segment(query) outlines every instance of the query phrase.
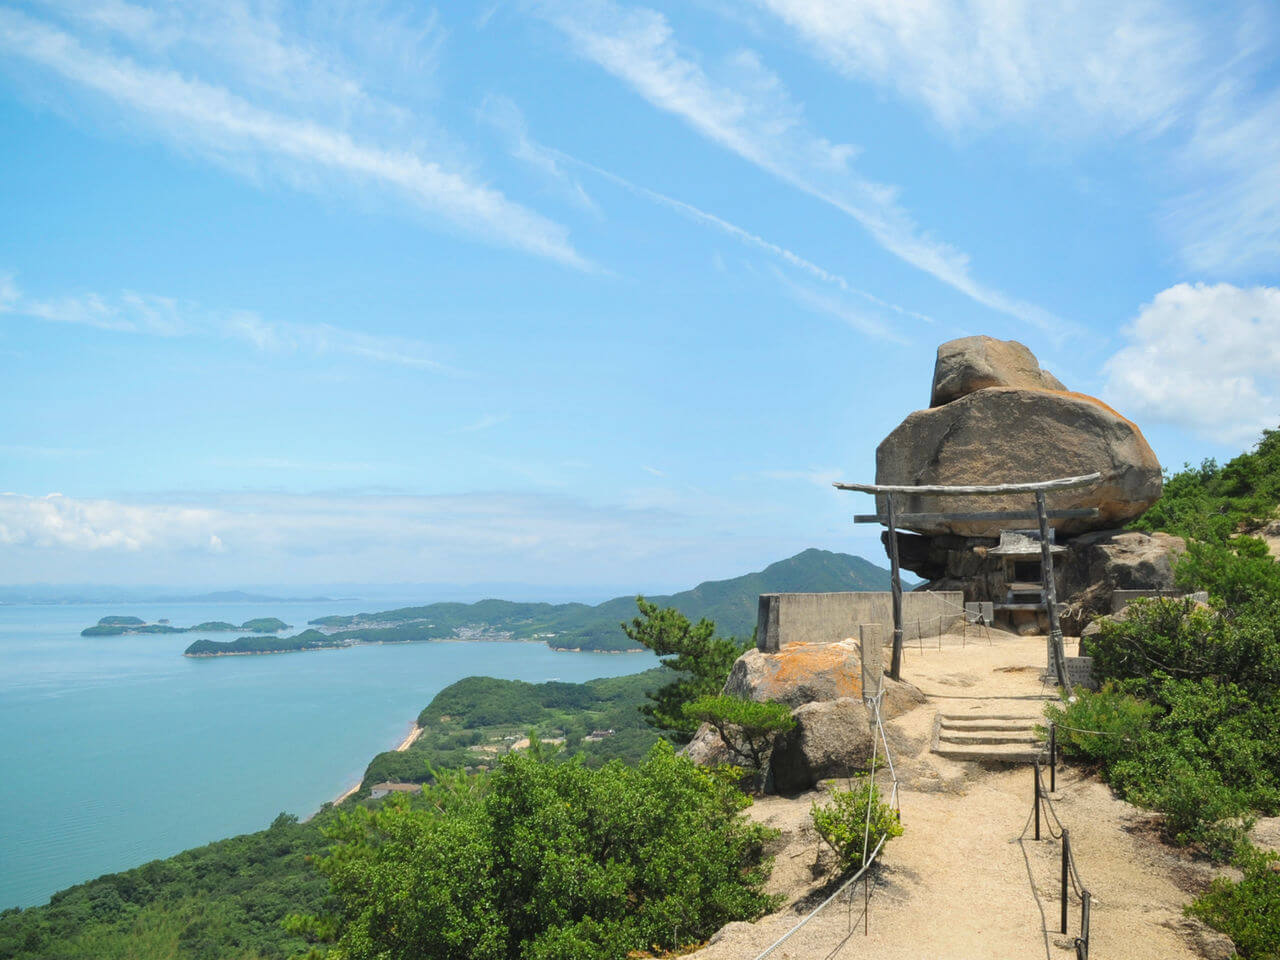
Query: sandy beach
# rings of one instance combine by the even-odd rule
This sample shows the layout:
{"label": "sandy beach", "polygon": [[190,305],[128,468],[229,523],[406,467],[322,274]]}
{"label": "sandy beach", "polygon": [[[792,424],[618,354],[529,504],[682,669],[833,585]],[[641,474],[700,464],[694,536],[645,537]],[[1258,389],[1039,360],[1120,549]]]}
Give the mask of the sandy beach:
{"label": "sandy beach", "polygon": [[[415,723],[412,729],[398,745],[394,748],[396,752],[405,752],[421,735],[424,730]],[[338,796],[332,803],[336,806],[340,805],[359,790],[361,782],[358,782]]]}

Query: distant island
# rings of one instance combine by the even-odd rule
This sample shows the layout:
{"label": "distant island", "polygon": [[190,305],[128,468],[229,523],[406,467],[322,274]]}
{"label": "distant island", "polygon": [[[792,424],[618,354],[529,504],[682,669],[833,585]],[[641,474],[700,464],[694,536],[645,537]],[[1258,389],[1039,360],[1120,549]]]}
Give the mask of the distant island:
{"label": "distant island", "polygon": [[260,634],[270,634],[290,629],[290,625],[275,617],[255,618],[238,625],[223,621],[208,621],[189,627],[176,627],[163,620],[151,624],[135,616],[108,616],[100,619],[98,623],[81,631],[81,636],[88,637],[115,636],[142,634],[171,634],[191,632],[225,632],[245,630]]}
{"label": "distant island", "polygon": [[[197,640],[184,653],[193,657],[293,652],[367,644],[459,640],[507,640],[540,641],[557,650],[623,652],[637,649],[618,626],[636,616],[635,596],[622,596],[594,606],[580,603],[555,604],[484,600],[473,603],[441,603],[347,616],[326,616],[309,621],[310,629],[290,638],[240,637],[233,641]],[[747,637],[754,631],[759,594],[804,589],[810,591],[878,591],[890,589],[888,571],[860,557],[810,548],[786,560],[769,565],[764,570],[726,580],[705,582],[688,591],[648,598],[663,607],[673,606],[692,619],[709,618],[727,635]]]}

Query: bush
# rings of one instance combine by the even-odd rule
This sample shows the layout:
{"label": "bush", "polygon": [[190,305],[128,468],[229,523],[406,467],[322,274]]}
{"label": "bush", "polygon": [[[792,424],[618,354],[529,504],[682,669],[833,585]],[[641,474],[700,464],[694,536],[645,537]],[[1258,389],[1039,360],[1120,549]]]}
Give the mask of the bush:
{"label": "bush", "polygon": [[1243,872],[1243,878],[1238,882],[1222,877],[1215,879],[1208,890],[1187,907],[1186,912],[1229,936],[1242,956],[1251,960],[1277,960],[1280,956],[1280,875],[1275,868],[1280,857],[1273,853],[1263,853],[1251,847],[1243,847],[1235,861]]}
{"label": "bush", "polygon": [[[837,854],[842,870],[854,870],[859,869],[881,841],[902,835],[903,830],[897,811],[882,801],[878,788],[869,776],[857,778],[851,789],[833,791],[827,804],[820,805],[815,802],[811,808],[811,817],[818,834]],[[871,808],[868,828],[868,803]]]}
{"label": "bush", "polygon": [[750,799],[659,742],[638,768],[612,762],[595,771],[578,762],[550,762],[517,753],[506,758],[487,777],[443,777],[426,791],[426,805],[395,797],[375,811],[359,808],[339,818],[331,834],[339,845],[320,864],[339,905],[335,914],[293,918],[290,928],[322,943],[334,943],[344,960],[506,960],[511,957],[615,960],[631,951],[666,950],[702,940],[728,921],[755,919],[777,903],[762,890],[771,865],[762,847],[776,833],[739,816]]}
{"label": "bush", "polygon": [[[1065,755],[1108,766],[1133,754],[1135,743],[1145,735],[1160,712],[1159,707],[1131,695],[1118,692],[1112,682],[1107,682],[1098,693],[1077,689],[1074,702],[1062,704],[1049,703],[1044,715],[1059,726],[1055,739]],[[1094,735],[1077,731],[1098,731]]]}
{"label": "bush", "polygon": [[715,729],[730,754],[731,762],[739,763],[756,774],[757,780],[762,779],[774,742],[779,734],[792,730],[797,724],[786,704],[773,701],[758,702],[725,695],[701,697],[683,707],[684,715],[693,726],[706,722]]}

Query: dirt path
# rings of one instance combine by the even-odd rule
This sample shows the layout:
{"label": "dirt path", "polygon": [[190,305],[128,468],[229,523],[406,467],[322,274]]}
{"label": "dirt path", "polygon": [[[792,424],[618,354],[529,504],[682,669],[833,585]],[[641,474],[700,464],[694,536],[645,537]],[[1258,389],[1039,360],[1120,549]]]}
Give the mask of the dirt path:
{"label": "dirt path", "polygon": [[[904,835],[888,844],[871,888],[866,936],[862,929],[863,891],[859,886],[852,902],[836,901],[771,955],[778,960],[873,957],[878,960],[1072,958],[1080,921],[1079,898],[1071,897],[1068,937],[1059,933],[1060,846],[1044,826],[1040,843],[1032,839],[1033,774],[1028,766],[995,767],[947,760],[930,753],[933,720],[938,710],[998,709],[1020,715],[1038,714],[1043,706],[1044,639],[995,634],[990,645],[943,637],[943,649],[908,650],[904,676],[930,694],[929,703],[886,725],[900,778]],[[1177,960],[1201,956],[1188,942],[1198,931],[1181,917],[1189,896],[1173,879],[1195,875],[1198,869],[1152,840],[1147,816],[1113,797],[1103,783],[1065,771],[1054,794],[1057,811],[1070,832],[1080,874],[1093,894],[1091,955],[1098,959]],[[816,793],[795,798],[765,798],[754,806],[752,816],[783,830],[771,889],[789,897],[786,907],[754,924],[731,924],[707,947],[693,954],[701,960],[751,960],[826,896],[831,865],[809,823],[809,807]]]}

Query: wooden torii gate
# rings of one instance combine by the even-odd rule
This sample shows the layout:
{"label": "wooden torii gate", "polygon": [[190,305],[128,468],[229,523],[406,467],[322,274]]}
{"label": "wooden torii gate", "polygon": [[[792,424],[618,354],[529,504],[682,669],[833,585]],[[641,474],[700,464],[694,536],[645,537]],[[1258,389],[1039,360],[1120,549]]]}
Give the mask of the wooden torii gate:
{"label": "wooden torii gate", "polygon": [[[967,486],[959,485],[900,485],[833,483],[836,489],[883,495],[886,501],[886,515],[857,515],[854,522],[877,522],[887,526],[891,577],[893,621],[893,647],[889,676],[900,681],[903,639],[902,600],[897,533],[899,523],[912,524],[924,522],[1037,519],[1040,533],[1042,583],[1050,624],[1050,641],[1054,669],[1059,686],[1069,692],[1070,685],[1066,667],[1064,644],[1057,608],[1056,587],[1049,538],[1049,519],[1097,516],[1096,509],[1051,510],[1046,509],[1045,493],[1087,486],[1100,480],[1103,474],[1095,472],[1085,475],[1035,482]],[[922,495],[941,496],[997,496],[1033,492],[1036,504],[1035,512],[1004,511],[957,513],[898,514],[895,497]]]}

